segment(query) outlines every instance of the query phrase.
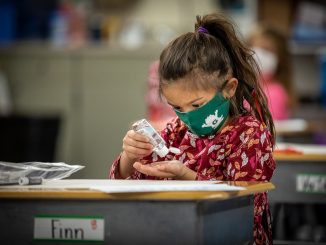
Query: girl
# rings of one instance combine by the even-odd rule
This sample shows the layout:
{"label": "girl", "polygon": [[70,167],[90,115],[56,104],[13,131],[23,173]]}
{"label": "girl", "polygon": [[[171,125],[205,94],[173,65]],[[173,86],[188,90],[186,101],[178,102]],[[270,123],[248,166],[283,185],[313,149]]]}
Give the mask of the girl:
{"label": "girl", "polygon": [[[272,119],[266,103],[266,99],[257,81],[257,75],[258,67],[253,58],[253,52],[244,46],[237,37],[233,26],[226,18],[219,14],[211,14],[202,17],[198,16],[195,31],[184,34],[172,41],[162,52],[160,56],[159,73],[160,78],[159,91],[175,111],[178,117],[170,121],[161,133],[168,146],[176,147],[181,150],[181,154],[175,155],[171,153],[162,158],[153,152],[151,145],[146,137],[129,130],[123,140],[123,151],[117,160],[113,163],[110,173],[110,178],[151,179],[210,180],[269,181],[276,166],[272,154],[274,142],[274,128]],[[272,244],[271,221],[266,192],[254,196],[254,238],[256,244]],[[245,110],[244,101],[248,105]]]}

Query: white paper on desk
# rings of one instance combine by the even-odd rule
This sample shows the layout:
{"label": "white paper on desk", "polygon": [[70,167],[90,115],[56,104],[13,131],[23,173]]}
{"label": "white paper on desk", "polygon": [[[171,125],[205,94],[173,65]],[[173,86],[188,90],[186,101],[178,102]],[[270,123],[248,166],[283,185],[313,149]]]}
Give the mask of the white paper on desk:
{"label": "white paper on desk", "polygon": [[41,185],[33,185],[21,186],[17,185],[7,186],[1,186],[1,188],[10,189],[14,188],[25,189],[33,189],[64,190],[75,189],[73,190],[84,189],[90,189],[97,190],[108,193],[144,192],[177,191],[237,191],[245,189],[244,187],[233,186],[225,184],[221,184],[221,181],[180,181],[172,180],[168,181],[152,180],[122,180],[100,179],[66,179],[62,180],[58,180],[46,181]]}
{"label": "white paper on desk", "polygon": [[108,193],[125,193],[148,192],[152,192],[187,191],[237,191],[245,189],[244,187],[234,186],[219,183],[219,181],[166,181],[144,180],[112,180],[106,185],[94,185],[89,188],[100,191]]}

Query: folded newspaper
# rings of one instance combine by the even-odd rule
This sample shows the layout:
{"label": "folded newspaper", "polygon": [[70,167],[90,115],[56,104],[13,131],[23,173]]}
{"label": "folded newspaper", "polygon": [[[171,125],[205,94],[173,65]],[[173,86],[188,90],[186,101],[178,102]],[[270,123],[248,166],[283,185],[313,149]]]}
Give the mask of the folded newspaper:
{"label": "folded newspaper", "polygon": [[26,179],[30,180],[34,179],[45,180],[57,180],[69,177],[72,174],[85,167],[80,165],[69,165],[65,163],[60,162],[56,163],[38,162],[28,162],[20,163],[4,162],[0,162],[0,185],[17,184],[26,183],[24,182]]}

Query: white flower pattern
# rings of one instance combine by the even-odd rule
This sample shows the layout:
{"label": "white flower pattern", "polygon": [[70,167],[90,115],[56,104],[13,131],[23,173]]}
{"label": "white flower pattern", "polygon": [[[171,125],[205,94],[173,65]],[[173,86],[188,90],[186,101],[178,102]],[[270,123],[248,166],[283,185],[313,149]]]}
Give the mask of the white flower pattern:
{"label": "white flower pattern", "polygon": [[184,163],[184,162],[186,155],[184,152],[179,159],[180,162]]}
{"label": "white flower pattern", "polygon": [[205,123],[201,126],[203,127],[201,128],[210,127],[214,129],[216,129],[219,125],[224,119],[224,116],[223,115],[219,117],[218,114],[218,110],[216,110],[215,113],[216,114],[210,115],[205,119]]}
{"label": "white flower pattern", "polygon": [[266,137],[266,133],[265,132],[260,136],[260,141],[262,146],[263,145],[265,141]]}
{"label": "white flower pattern", "polygon": [[241,167],[242,167],[248,164],[248,158],[245,152],[244,151],[241,155],[242,161]]}
{"label": "white flower pattern", "polygon": [[262,157],[260,158],[260,162],[263,168],[264,165],[264,161],[265,163],[269,158],[269,154],[267,153]]}
{"label": "white flower pattern", "polygon": [[213,145],[209,147],[207,154],[209,154],[214,151],[218,150],[221,146],[222,145]]}

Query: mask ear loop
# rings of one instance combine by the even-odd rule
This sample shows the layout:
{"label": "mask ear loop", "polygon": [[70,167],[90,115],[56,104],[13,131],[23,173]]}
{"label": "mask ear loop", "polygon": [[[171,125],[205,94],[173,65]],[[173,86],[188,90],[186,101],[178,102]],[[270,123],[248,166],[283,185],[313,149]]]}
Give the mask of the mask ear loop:
{"label": "mask ear loop", "polygon": [[264,128],[266,128],[267,127],[262,115],[262,112],[261,107],[259,103],[256,91],[256,89],[251,86],[247,83],[243,81],[240,82],[243,82],[248,86],[251,91],[251,95],[253,96],[255,105],[257,109],[260,119]]}
{"label": "mask ear loop", "polygon": [[[253,96],[255,105],[257,109],[260,119],[264,128],[266,128],[267,127],[263,118],[262,113],[261,107],[259,103],[256,91],[256,89],[255,89],[247,83],[243,81],[240,82],[243,82],[248,86],[251,91],[251,95]],[[222,92],[224,88],[225,88],[228,82],[228,80],[226,80],[222,85],[220,91]]]}

